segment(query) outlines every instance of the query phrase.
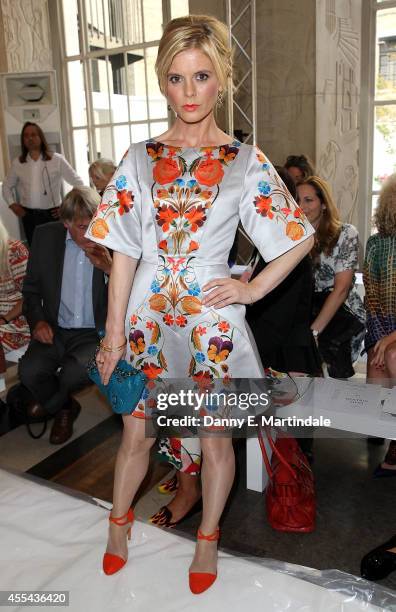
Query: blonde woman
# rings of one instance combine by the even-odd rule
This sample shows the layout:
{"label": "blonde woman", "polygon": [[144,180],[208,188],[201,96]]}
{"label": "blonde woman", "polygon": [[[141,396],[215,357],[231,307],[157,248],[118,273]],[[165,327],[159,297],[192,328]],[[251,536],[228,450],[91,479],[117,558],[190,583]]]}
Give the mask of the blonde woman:
{"label": "blonde woman", "polygon": [[98,192],[100,196],[102,196],[107,185],[110,181],[116,169],[113,161],[109,159],[100,158],[95,161],[89,166],[89,176],[95,188]]}
{"label": "blonde woman", "polygon": [[6,356],[11,351],[24,347],[29,343],[30,337],[30,331],[26,320],[22,313],[22,286],[25,275],[29,253],[26,247],[18,240],[10,238],[6,229],[0,220],[0,341]]}
{"label": "blonde woman", "polygon": [[316,176],[312,176],[297,185],[298,201],[309,221],[316,230],[314,247],[312,251],[315,287],[314,296],[313,320],[311,324],[312,333],[317,340],[322,357],[328,366],[330,376],[337,378],[347,378],[354,375],[353,363],[359,354],[364,334],[365,313],[362,301],[355,287],[355,272],[358,267],[358,234],[355,226],[341,222],[338,211],[331,195],[330,188],[326,181]]}
{"label": "blonde woman", "polygon": [[[105,337],[96,361],[103,380],[106,384],[119,359],[127,352],[127,358],[150,378],[191,378],[198,384],[216,378],[261,376],[262,371],[250,341],[244,317],[245,306],[261,298],[282,281],[313,246],[312,229],[266,157],[257,148],[242,144],[220,130],[215,121],[214,110],[224,96],[231,73],[231,54],[226,26],[212,16],[192,15],[169,21],[160,42],[156,68],[160,87],[177,118],[168,131],[154,139],[131,145],[106,190],[98,211],[87,233],[90,238],[113,249],[114,257],[109,289],[109,305]],[[217,577],[217,541],[219,537],[219,522],[234,479],[234,455],[231,438],[176,439],[161,446],[161,453],[179,469],[190,474],[199,472],[201,441],[203,510],[195,555],[190,568],[189,581],[191,592],[198,594],[209,588]],[[113,574],[122,568],[127,558],[127,536],[133,521],[131,504],[148,467],[150,449],[155,440],[145,437],[145,419],[150,419],[151,397],[141,400],[131,416],[124,416],[123,438],[116,460],[113,507],[110,517],[109,540],[103,563],[105,574]],[[250,283],[244,284],[231,278],[227,261],[239,220],[270,265]]]}
{"label": "blonde woman", "polygon": [[[364,268],[365,304],[367,316],[367,331],[365,339],[365,347],[367,351],[367,382],[381,384],[386,387],[393,387],[396,383],[396,174],[394,174],[383,184],[379,197],[374,219],[377,233],[369,238],[366,247]],[[396,441],[391,441],[383,463],[376,468],[374,475],[378,477],[387,476],[396,476]]]}

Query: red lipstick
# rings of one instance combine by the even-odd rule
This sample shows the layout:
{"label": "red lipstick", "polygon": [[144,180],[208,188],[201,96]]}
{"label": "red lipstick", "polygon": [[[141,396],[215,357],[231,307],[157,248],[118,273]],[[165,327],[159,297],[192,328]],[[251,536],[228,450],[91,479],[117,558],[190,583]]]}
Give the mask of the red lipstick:
{"label": "red lipstick", "polygon": [[195,111],[199,106],[200,105],[194,104],[185,104],[187,105],[183,105],[183,109],[189,112]]}

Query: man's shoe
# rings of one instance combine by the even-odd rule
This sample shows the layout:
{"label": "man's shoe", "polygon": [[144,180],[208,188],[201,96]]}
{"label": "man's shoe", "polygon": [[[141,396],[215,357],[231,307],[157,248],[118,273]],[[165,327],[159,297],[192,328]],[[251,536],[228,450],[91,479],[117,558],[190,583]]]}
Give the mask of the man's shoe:
{"label": "man's shoe", "polygon": [[63,444],[73,435],[73,423],[77,418],[81,410],[80,404],[72,398],[68,403],[66,408],[63,408],[56,413],[49,440],[51,444],[58,445]]}
{"label": "man's shoe", "polygon": [[33,421],[36,420],[42,420],[49,416],[48,413],[39,403],[35,402],[27,406],[26,411],[27,418]]}

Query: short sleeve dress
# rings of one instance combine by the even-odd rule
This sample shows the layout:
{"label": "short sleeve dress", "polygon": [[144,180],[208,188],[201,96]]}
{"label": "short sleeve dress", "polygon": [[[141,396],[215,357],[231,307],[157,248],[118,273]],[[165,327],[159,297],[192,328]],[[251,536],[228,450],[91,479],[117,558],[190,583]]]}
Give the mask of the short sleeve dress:
{"label": "short sleeve dress", "polygon": [[[181,148],[168,146],[157,141],[147,141],[131,145],[106,189],[101,203],[87,233],[89,238],[114,250],[140,260],[133,284],[126,317],[126,335],[129,339],[128,356],[134,366],[143,370],[148,378],[167,377],[175,378],[192,377],[196,380],[261,377],[263,372],[245,322],[245,305],[233,304],[218,310],[204,306],[202,288],[208,281],[231,275],[227,262],[239,220],[266,261],[273,260],[310,236],[314,231],[264,154],[255,147],[235,141],[231,144],[201,148]],[[191,473],[199,471],[200,457],[199,439],[188,438],[162,441],[159,452],[179,469]],[[135,417],[148,418],[150,406],[142,399],[134,413]]]}

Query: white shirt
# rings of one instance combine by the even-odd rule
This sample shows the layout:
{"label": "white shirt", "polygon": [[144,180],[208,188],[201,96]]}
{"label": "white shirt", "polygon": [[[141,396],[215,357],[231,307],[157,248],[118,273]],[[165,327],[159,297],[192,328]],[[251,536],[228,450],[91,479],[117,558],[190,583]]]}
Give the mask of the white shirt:
{"label": "white shirt", "polygon": [[63,180],[73,186],[85,185],[83,181],[62,155],[53,152],[51,160],[45,161],[41,157],[35,162],[28,153],[25,163],[21,163],[18,158],[13,160],[10,170],[3,183],[3,196],[9,206],[16,201],[27,208],[36,209],[49,209],[61,205]]}

